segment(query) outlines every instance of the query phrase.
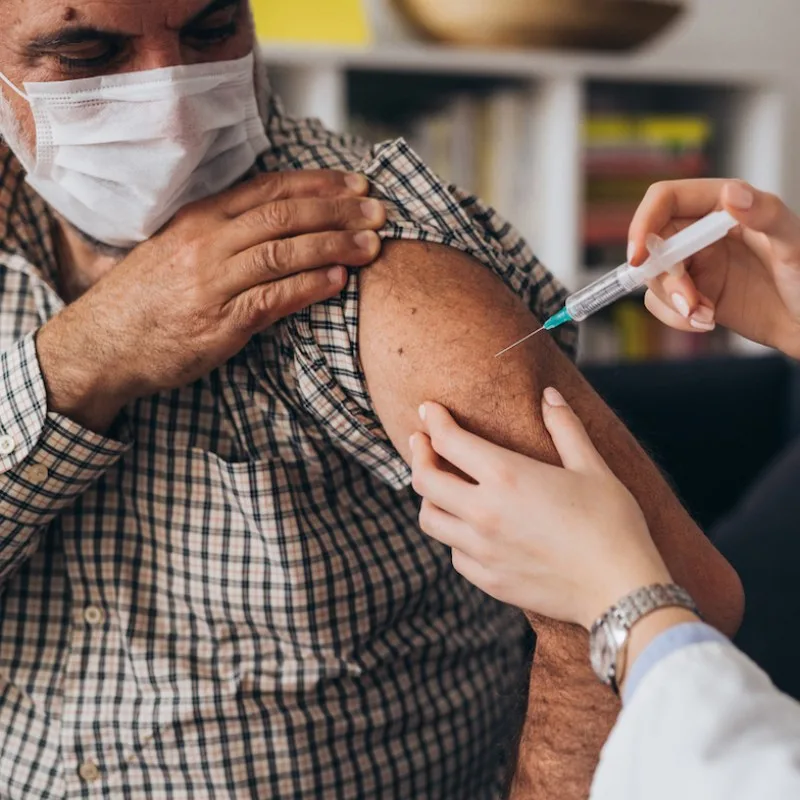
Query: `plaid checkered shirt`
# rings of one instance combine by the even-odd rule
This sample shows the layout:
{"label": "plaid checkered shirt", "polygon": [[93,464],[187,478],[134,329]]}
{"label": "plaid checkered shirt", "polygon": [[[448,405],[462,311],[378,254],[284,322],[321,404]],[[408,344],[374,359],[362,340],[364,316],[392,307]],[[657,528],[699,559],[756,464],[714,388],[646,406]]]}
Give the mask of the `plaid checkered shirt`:
{"label": "plaid checkered shirt", "polygon": [[[0,794],[4,798],[454,798],[468,800],[500,796],[504,755],[498,744],[514,733],[523,670],[525,625],[520,614],[487,598],[453,572],[448,550],[420,533],[408,467],[391,445],[373,408],[358,358],[359,282],[354,275],[342,296],[289,318],[251,341],[244,351],[200,382],[129,405],[107,438],[49,411],[34,340],[37,329],[61,310],[51,212],[27,184],[12,153],[0,149],[0,639]],[[332,134],[316,122],[291,120],[273,98],[267,126],[271,148],[258,160],[261,171],[331,168],[362,171],[390,212],[384,237],[438,242],[468,253],[499,276],[542,316],[563,301],[563,292],[512,228],[482,204],[436,178],[402,140],[370,148],[357,140]]]}

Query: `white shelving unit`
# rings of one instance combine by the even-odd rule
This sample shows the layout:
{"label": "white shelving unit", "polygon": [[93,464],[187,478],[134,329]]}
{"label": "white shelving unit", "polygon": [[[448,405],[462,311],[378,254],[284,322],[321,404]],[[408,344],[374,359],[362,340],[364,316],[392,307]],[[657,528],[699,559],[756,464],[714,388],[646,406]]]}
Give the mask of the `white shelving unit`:
{"label": "white shelving unit", "polygon": [[663,51],[633,55],[588,55],[517,51],[477,51],[409,43],[364,49],[289,46],[264,42],[262,49],[275,85],[292,113],[319,117],[333,129],[346,129],[350,118],[348,87],[353,74],[373,72],[391,75],[446,76],[514,82],[526,88],[535,135],[526,145],[532,150],[518,161],[529,169],[530,202],[513,221],[524,232],[542,259],[568,287],[575,288],[585,282],[581,238],[583,186],[581,127],[593,83],[704,88],[719,106],[719,118],[724,121],[723,151],[718,160],[720,173],[746,179],[764,190],[780,193],[784,191],[787,115],[790,94],[776,68],[742,54],[730,63],[678,57]]}

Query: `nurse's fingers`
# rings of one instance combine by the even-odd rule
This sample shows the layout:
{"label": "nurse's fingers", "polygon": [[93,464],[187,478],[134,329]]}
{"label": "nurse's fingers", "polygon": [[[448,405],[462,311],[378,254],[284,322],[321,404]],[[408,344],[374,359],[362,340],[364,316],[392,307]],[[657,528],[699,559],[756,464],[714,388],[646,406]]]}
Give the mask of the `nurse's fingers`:
{"label": "nurse's fingers", "polygon": [[684,319],[689,319],[697,311],[701,304],[701,295],[692,279],[687,273],[682,263],[673,272],[662,275],[650,282],[649,287],[661,300],[669,305]]}
{"label": "nurse's fingers", "polygon": [[420,527],[426,534],[447,546],[461,551],[473,558],[477,557],[481,550],[480,538],[474,529],[467,523],[455,516],[439,508],[426,499],[422,505],[419,517]]}
{"label": "nurse's fingers", "polygon": [[645,306],[651,314],[664,324],[676,330],[694,333],[708,333],[716,327],[713,309],[709,306],[703,305],[699,306],[692,318],[688,320],[682,316],[668,303],[657,295],[656,290],[650,289],[645,296]]}
{"label": "nurse's fingers", "polygon": [[362,197],[369,192],[369,181],[361,174],[325,170],[299,170],[276,172],[262,174],[219,195],[201,202],[211,208],[220,211],[229,218],[234,218],[264,204],[289,199],[328,198],[341,196]]}
{"label": "nurse's fingers", "polygon": [[568,404],[561,393],[551,387],[545,390],[542,402],[545,425],[550,434],[565,469],[585,473],[604,474],[609,472],[609,468],[595,447],[583,424]]}
{"label": "nurse's fingers", "polygon": [[433,449],[429,438],[426,434],[417,433],[410,438],[412,461],[413,487],[416,493],[443,510],[455,515],[473,502],[475,486],[447,471],[443,466],[438,456]]}
{"label": "nurse's fingers", "polygon": [[650,187],[635,214],[629,230],[629,262],[637,266],[642,264],[648,256],[646,241],[649,234],[662,235],[669,224],[675,220],[684,219],[694,220],[722,207],[722,190],[729,181],[714,179],[698,179],[694,180],[666,181],[657,183]]}
{"label": "nurse's fingers", "polygon": [[773,254],[778,259],[793,262],[800,261],[800,218],[778,197],[770,193],[762,192],[741,181],[731,181],[726,184],[722,191],[722,200],[724,208],[738,221],[747,228],[765,234],[770,238]]}
{"label": "nurse's fingers", "polygon": [[433,448],[443,458],[463,473],[479,483],[482,476],[492,474],[496,469],[497,463],[509,454],[501,448],[461,428],[446,408],[436,403],[425,403],[419,409],[420,416],[430,436]]}

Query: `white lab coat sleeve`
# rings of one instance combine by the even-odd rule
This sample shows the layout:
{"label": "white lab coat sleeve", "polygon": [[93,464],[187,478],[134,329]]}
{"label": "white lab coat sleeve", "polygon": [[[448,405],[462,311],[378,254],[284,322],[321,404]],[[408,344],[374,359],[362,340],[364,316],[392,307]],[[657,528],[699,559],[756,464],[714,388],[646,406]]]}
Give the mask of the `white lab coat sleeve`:
{"label": "white lab coat sleeve", "polygon": [[602,754],[590,800],[786,800],[800,797],[800,704],[779,692],[755,664],[729,643],[712,642],[690,645],[667,656],[650,670],[623,711]]}

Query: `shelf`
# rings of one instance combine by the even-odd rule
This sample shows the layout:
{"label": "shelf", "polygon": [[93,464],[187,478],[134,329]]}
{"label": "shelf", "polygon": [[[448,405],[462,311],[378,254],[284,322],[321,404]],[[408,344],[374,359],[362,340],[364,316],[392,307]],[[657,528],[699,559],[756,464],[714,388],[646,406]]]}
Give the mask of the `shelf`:
{"label": "shelf", "polygon": [[[585,269],[583,239],[586,183],[582,126],[587,114],[605,109],[605,96],[621,101],[621,107],[647,112],[665,107],[667,112],[708,113],[720,134],[713,151],[713,174],[739,176],[764,190],[783,195],[789,139],[788,117],[790,100],[785,71],[748,49],[727,58],[712,61],[703,50],[692,54],[675,47],[658,47],[631,54],[591,54],[554,51],[482,50],[417,43],[387,43],[367,48],[262,42],[261,51],[274,87],[294,116],[318,116],[330,129],[345,130],[356,119],[387,124],[388,136],[412,134],[415,115],[444,107],[449,96],[483,97],[509,91],[519,93],[519,113],[527,132],[513,153],[515,174],[528,190],[508,214],[545,264],[573,292],[607,270]],[[731,337],[729,350],[749,353],[752,348]],[[609,346],[599,354],[603,358],[613,350]]]}
{"label": "shelf", "polygon": [[537,50],[508,50],[498,51],[419,44],[393,45],[369,48],[298,45],[267,41],[261,43],[261,51],[268,64],[286,67],[312,69],[324,67],[341,69],[453,74],[515,78],[561,78],[639,81],[658,81],[743,87],[763,85],[785,77],[773,66],[744,56],[735,63],[688,59],[651,51],[635,54],[599,55]]}

